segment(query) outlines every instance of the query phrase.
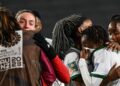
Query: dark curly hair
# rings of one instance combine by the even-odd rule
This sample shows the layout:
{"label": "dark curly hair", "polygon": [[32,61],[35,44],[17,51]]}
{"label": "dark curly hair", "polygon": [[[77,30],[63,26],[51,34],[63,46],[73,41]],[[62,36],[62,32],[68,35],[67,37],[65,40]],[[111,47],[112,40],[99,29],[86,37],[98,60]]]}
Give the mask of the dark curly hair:
{"label": "dark curly hair", "polygon": [[85,30],[83,31],[82,36],[84,35],[88,38],[86,39],[93,42],[94,43],[98,43],[96,44],[101,43],[102,45],[106,45],[106,41],[107,43],[109,39],[107,30],[102,27],[98,25],[94,25],[90,27],[89,27]]}
{"label": "dark curly hair", "polygon": [[20,28],[15,18],[11,12],[7,9],[4,7],[0,7],[0,45],[4,46],[9,47],[12,45],[13,45],[13,41],[18,38],[16,38],[17,36],[17,35],[15,31],[18,30],[20,30]]}

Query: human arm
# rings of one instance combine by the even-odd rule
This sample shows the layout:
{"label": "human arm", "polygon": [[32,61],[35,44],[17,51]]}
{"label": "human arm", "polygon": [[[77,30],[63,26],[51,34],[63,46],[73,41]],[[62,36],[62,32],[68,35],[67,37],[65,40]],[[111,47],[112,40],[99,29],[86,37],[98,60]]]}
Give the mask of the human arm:
{"label": "human arm", "polygon": [[44,50],[43,52],[41,48],[41,53],[40,62],[42,65],[42,67],[41,78],[42,76],[44,80],[47,85],[47,86],[51,86],[56,79],[56,75],[55,74],[54,69],[51,63],[44,52]]}
{"label": "human arm", "polygon": [[48,58],[51,62],[54,69],[56,75],[59,80],[64,83],[69,83],[70,81],[70,76],[68,70],[62,61],[56,53],[52,47],[45,39],[40,33],[38,33],[34,35],[34,38],[35,42],[39,47],[43,49],[46,54]]}
{"label": "human arm", "polygon": [[66,84],[70,82],[70,77],[69,72],[65,65],[64,65],[62,61],[57,54],[56,57],[52,60],[52,64],[55,71],[57,77],[61,82],[66,83]]}
{"label": "human arm", "polygon": [[91,78],[88,68],[86,61],[87,58],[88,60],[89,52],[87,49],[82,49],[80,52],[80,58],[78,66],[80,70],[81,74],[81,75],[86,86],[91,86],[91,82],[92,84],[91,80],[92,82]]}
{"label": "human arm", "polygon": [[[88,70],[88,65],[85,59],[87,58],[88,60],[87,56],[89,55],[85,55],[88,53],[85,51],[81,51],[80,54],[80,58],[81,56],[80,61],[81,59],[81,64],[79,64],[79,65],[83,79],[86,85],[87,86],[92,86],[90,85],[98,86],[100,83],[102,79],[102,75],[104,77],[106,74],[106,70],[105,72],[106,68],[105,65],[107,64],[106,61],[109,62],[106,58],[105,60],[105,56],[102,56],[105,54],[101,53],[96,53],[98,52],[93,53],[94,58],[93,62],[94,66],[94,71],[91,72],[91,74]],[[87,71],[86,73],[84,72]],[[83,75],[82,73],[83,71]]]}
{"label": "human arm", "polygon": [[116,67],[116,64],[114,65],[113,66],[110,70],[108,74],[105,79],[103,79],[100,85],[101,86],[105,86],[110,82],[116,80],[120,78],[120,67],[119,65],[116,69],[115,65]]}
{"label": "human arm", "polygon": [[85,60],[86,59],[80,58],[79,63],[78,65],[81,73],[81,75],[86,86],[91,86],[91,82],[92,84],[91,80],[92,81],[91,78],[90,74],[87,67],[87,64]]}
{"label": "human arm", "polygon": [[41,49],[45,52],[48,57],[48,58],[50,61],[55,58],[57,54],[56,53],[51,45],[46,41],[44,35],[43,37],[39,31],[38,33],[36,33],[33,37],[34,41],[35,39],[35,44],[37,45],[41,48],[43,48]]}

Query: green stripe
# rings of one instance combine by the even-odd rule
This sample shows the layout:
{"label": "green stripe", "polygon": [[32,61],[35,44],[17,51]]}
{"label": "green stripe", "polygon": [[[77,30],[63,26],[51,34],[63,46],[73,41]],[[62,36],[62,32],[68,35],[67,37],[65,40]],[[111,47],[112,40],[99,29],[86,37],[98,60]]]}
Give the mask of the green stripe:
{"label": "green stripe", "polygon": [[104,79],[104,77],[105,79],[107,75],[103,75],[91,73],[90,76],[100,78]]}
{"label": "green stripe", "polygon": [[107,47],[103,45],[99,46],[101,47],[96,48],[94,52],[101,49]]}
{"label": "green stripe", "polygon": [[73,76],[72,75],[71,79],[74,79],[78,77],[81,77],[81,74],[77,74]]}

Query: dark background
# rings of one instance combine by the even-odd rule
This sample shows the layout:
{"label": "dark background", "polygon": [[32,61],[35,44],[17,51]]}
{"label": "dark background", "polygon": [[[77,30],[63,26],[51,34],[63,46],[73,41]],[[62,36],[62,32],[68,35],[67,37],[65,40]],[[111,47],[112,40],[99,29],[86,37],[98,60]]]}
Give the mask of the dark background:
{"label": "dark background", "polygon": [[43,25],[44,23],[44,28],[42,32],[44,35],[51,38],[52,35],[52,31],[54,26],[56,22],[57,21],[62,18],[75,13],[79,13],[86,16],[91,18],[94,22],[94,24],[98,24],[104,26],[102,27],[107,28],[108,21],[111,16],[115,14],[119,14],[120,12],[120,0],[0,0],[0,3],[4,6],[8,8],[14,12],[16,12],[21,9],[29,9],[38,10],[40,13],[42,17]]}

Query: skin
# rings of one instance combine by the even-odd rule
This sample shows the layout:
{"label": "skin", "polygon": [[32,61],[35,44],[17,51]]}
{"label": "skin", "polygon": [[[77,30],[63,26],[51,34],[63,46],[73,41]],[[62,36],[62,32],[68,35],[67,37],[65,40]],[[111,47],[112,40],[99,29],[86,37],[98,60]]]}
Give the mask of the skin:
{"label": "skin", "polygon": [[[110,70],[106,78],[101,82],[100,86],[105,86],[110,82],[120,78],[120,67],[119,65],[116,69],[116,63]],[[88,40],[87,38],[84,34],[81,39],[82,44],[83,48],[83,49],[80,53],[80,57],[86,59],[88,59],[89,53],[89,51],[85,49],[84,48],[84,47],[93,48],[98,48],[96,47],[100,45],[100,43],[96,44],[90,41],[89,42],[89,38]],[[119,37],[115,35],[114,41],[115,39],[116,41]],[[119,35],[118,33],[117,35]],[[118,31],[117,30],[117,32],[118,32]],[[113,35],[114,35],[114,34],[113,33]],[[117,37],[118,37],[118,38],[117,39]]]}
{"label": "skin", "polygon": [[[88,39],[87,39],[86,35],[83,35],[81,39],[81,43],[82,43],[83,49],[81,50],[80,55],[81,58],[88,59],[89,54],[90,55],[90,52],[89,49],[86,49],[86,48],[92,48],[93,49],[97,48],[99,46],[101,45],[98,43],[98,44],[94,43]],[[85,48],[86,47],[86,48]]]}
{"label": "skin", "polygon": [[109,35],[111,35],[111,40],[115,41],[116,42],[120,42],[120,23],[118,23],[117,22],[116,27],[111,24],[113,23],[110,23],[108,27]]}
{"label": "skin", "polygon": [[101,86],[105,86],[110,82],[120,78],[120,67],[119,65],[116,69],[116,64],[114,65],[113,66],[110,70],[106,78],[103,80],[102,81],[100,85]]}
{"label": "skin", "polygon": [[120,49],[120,23],[116,23],[116,25],[112,22],[110,22],[109,26],[108,24],[108,29],[110,37],[110,42],[107,43],[108,46],[107,49],[110,49],[119,51]]}
{"label": "skin", "polygon": [[22,13],[18,16],[17,21],[23,31],[26,30],[35,30],[35,16],[31,13],[25,12],[23,13]]}
{"label": "skin", "polygon": [[[116,23],[116,26],[114,22],[110,22],[110,23],[108,27],[109,35],[111,35],[111,39],[110,40],[112,41],[108,43],[108,49],[110,49],[120,51],[120,23]],[[110,82],[120,78],[120,67],[119,65],[116,69],[116,63],[111,69],[108,74],[106,78],[101,82],[100,86],[105,86]]]}
{"label": "skin", "polygon": [[[87,20],[84,20],[82,24],[78,27],[78,30],[76,34],[78,35],[78,37],[77,39],[80,39],[82,38],[78,38],[81,37],[79,35],[79,33],[81,33],[86,29],[91,26],[92,26],[92,21],[89,19],[85,19]],[[78,79],[76,82],[75,80],[76,86],[85,86],[83,82],[84,81],[78,82]],[[79,48],[81,46],[80,43],[81,45],[81,40],[78,42],[76,42],[77,47]],[[87,54],[86,53],[86,55],[87,55]]]}
{"label": "skin", "polygon": [[[87,19],[85,20],[84,20],[82,24],[78,27],[78,31],[76,32],[77,36],[77,39],[81,39],[81,38],[80,34],[81,36],[80,32],[81,33],[86,29],[91,26],[92,26],[92,22],[91,19]],[[81,49],[81,40],[77,40],[76,42],[76,46],[80,49]]]}
{"label": "skin", "polygon": [[78,27],[78,31],[81,33],[87,28],[91,26],[92,26],[92,21],[89,19],[87,19],[87,21],[86,19],[80,27]]}

